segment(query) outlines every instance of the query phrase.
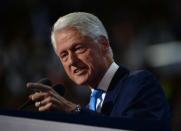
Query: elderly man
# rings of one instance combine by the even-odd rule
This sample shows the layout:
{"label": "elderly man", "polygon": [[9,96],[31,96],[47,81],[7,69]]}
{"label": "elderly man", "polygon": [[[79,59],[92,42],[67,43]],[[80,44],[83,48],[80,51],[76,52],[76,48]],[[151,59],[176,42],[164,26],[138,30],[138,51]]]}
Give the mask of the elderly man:
{"label": "elderly man", "polygon": [[84,112],[92,114],[92,113],[114,117],[134,118],[143,119],[154,119],[158,120],[169,119],[169,109],[163,92],[156,78],[149,72],[144,70],[130,71],[123,67],[118,65],[114,62],[112,50],[110,46],[108,35],[101,21],[95,16],[91,14],[83,12],[74,12],[59,18],[53,27],[51,38],[54,49],[70,79],[78,85],[87,85],[92,91],[89,104],[84,107],[82,107],[72,102],[67,100],[61,96],[54,90],[50,86],[38,83],[28,83],[26,87],[39,90],[40,91],[30,95],[30,98],[35,101],[35,105],[39,111],[46,111],[54,109],[66,112]]}

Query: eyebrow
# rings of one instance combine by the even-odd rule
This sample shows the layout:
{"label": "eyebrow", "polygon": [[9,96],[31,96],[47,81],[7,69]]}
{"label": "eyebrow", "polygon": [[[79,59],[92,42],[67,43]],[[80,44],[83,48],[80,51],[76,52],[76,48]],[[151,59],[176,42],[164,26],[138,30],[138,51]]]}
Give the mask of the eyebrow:
{"label": "eyebrow", "polygon": [[[79,42],[75,43],[72,43],[70,47],[71,48],[67,48],[71,50],[76,46],[79,45],[83,45]],[[59,54],[60,55],[68,49],[64,49],[66,50],[62,50]]]}

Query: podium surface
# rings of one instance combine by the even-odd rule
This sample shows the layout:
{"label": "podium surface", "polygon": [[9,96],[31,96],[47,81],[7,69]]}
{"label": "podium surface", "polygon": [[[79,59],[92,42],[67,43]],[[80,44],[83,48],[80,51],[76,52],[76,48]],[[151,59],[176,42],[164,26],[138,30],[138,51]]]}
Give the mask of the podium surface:
{"label": "podium surface", "polygon": [[23,130],[28,131],[119,131],[117,130],[122,131],[124,130],[110,128],[100,127],[92,126],[77,124],[68,123],[60,122],[56,122],[44,120],[39,120],[27,118],[15,117],[6,116],[0,115],[0,127],[2,131],[19,131]]}
{"label": "podium surface", "polygon": [[136,130],[140,131],[144,130],[149,131],[154,131],[152,130],[158,131],[162,130],[163,131],[168,131],[170,130],[168,125],[165,125],[165,122],[152,120],[140,120],[120,118],[116,118],[104,116],[93,116],[85,114],[76,114],[57,112],[41,112],[29,111],[7,110],[0,110],[0,130],[5,131],[17,131],[21,130],[30,131],[86,131],[115,131]]}

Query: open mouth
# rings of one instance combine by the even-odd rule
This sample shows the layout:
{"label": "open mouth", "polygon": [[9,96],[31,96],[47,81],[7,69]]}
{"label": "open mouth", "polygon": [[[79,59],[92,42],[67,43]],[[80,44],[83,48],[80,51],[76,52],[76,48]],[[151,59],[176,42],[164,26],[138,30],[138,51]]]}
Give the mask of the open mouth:
{"label": "open mouth", "polygon": [[85,66],[84,68],[78,68],[73,71],[73,73],[78,75],[82,73],[86,70]]}

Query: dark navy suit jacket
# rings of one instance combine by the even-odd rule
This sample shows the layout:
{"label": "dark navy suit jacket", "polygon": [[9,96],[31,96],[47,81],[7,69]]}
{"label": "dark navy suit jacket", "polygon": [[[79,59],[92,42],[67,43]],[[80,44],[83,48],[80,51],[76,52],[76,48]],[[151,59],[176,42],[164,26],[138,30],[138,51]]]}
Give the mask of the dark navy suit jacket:
{"label": "dark navy suit jacket", "polygon": [[[148,71],[144,70],[130,71],[125,68],[121,66],[120,66],[113,77],[106,93],[106,95],[102,106],[101,113],[92,112],[85,107],[82,107],[82,111],[78,113],[83,113],[94,115],[101,115],[115,117],[133,119],[139,119],[143,120],[147,119],[158,120],[169,120],[170,118],[170,114],[167,102],[163,92],[157,79]],[[28,108],[30,109],[34,109],[34,105],[33,103],[33,108]]]}
{"label": "dark navy suit jacket", "polygon": [[120,66],[116,73],[115,74],[106,93],[106,97],[105,97],[101,111],[101,114],[108,116],[114,117],[142,119],[164,120],[168,120],[170,119],[170,115],[168,105],[166,101],[166,99],[158,81],[157,80],[149,71],[143,70],[139,70],[131,72],[125,68]]}

